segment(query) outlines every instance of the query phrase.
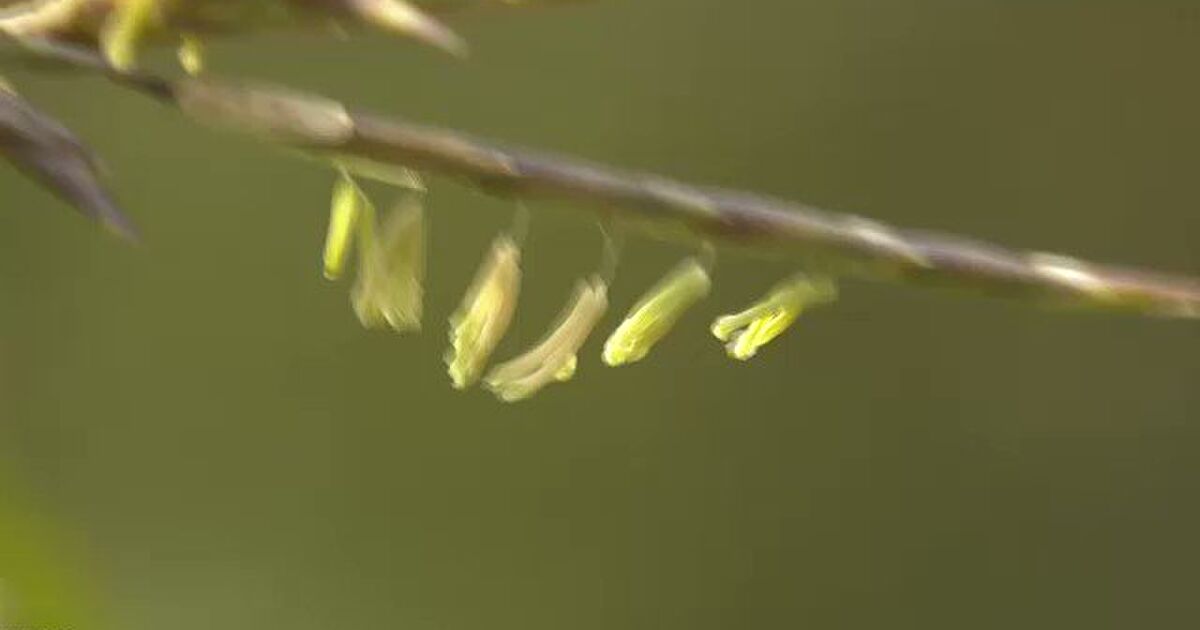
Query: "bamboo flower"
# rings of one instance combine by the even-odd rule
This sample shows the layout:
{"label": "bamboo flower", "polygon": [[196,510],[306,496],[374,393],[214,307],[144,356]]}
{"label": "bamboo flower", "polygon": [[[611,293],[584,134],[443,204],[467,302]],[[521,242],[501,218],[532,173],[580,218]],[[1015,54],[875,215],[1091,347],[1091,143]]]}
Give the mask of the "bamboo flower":
{"label": "bamboo flower", "polygon": [[552,382],[570,380],[576,371],[578,352],[607,310],[607,288],[602,279],[595,276],[579,282],[571,305],[560,318],[560,323],[535,347],[523,354],[493,369],[485,379],[488,386],[503,402],[514,402],[528,398]]}
{"label": "bamboo flower", "polygon": [[358,232],[358,223],[363,217],[365,206],[369,203],[360,189],[346,171],[341,171],[334,187],[330,213],[329,225],[326,238],[323,257],[324,277],[332,281],[342,277],[353,246],[353,241]]}
{"label": "bamboo flower", "polygon": [[105,56],[114,67],[127,70],[135,65],[138,50],[149,32],[161,18],[164,0],[123,0],[114,4],[112,12],[103,23],[100,33],[100,46]]}
{"label": "bamboo flower", "polygon": [[711,281],[706,268],[693,257],[682,263],[654,287],[634,306],[621,324],[606,342],[603,353],[603,361],[610,366],[617,366],[642,360],[657,343],[669,332],[688,309],[707,295],[711,287]]}
{"label": "bamboo flower", "polygon": [[744,361],[756,355],[758,350],[783,333],[803,311],[812,306],[833,301],[837,295],[836,284],[830,279],[799,275],[773,289],[765,298],[746,310],[739,313],[718,318],[712,325],[712,334],[725,343],[727,352],[731,358]]}
{"label": "bamboo flower", "polygon": [[192,76],[198,76],[203,73],[206,65],[204,40],[198,36],[190,34],[183,34],[181,38],[180,44],[177,50],[177,57],[180,65],[186,73]]}
{"label": "bamboo flower", "polygon": [[450,336],[451,347],[446,356],[448,372],[456,389],[466,389],[478,381],[496,347],[507,331],[515,309],[520,289],[521,271],[519,266],[520,251],[515,241],[507,234],[496,239],[457,311],[450,318]]}
{"label": "bamboo flower", "polygon": [[358,222],[360,260],[357,280],[351,295],[353,308],[361,323],[368,328],[381,328],[386,325],[399,332],[420,330],[423,307],[423,283],[425,265],[424,212],[419,196],[406,193],[399,205],[384,220],[380,235],[376,233],[374,214],[369,203],[363,207],[367,212]]}

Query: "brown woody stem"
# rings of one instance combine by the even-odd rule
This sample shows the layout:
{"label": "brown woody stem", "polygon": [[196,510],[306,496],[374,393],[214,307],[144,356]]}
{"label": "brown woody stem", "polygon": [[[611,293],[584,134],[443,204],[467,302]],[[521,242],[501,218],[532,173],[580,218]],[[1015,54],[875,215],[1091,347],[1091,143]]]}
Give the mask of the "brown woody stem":
{"label": "brown woody stem", "polygon": [[616,169],[566,156],[506,147],[455,131],[411,123],[401,119],[354,111],[335,101],[278,89],[194,79],[169,80],[154,76],[116,71],[92,52],[63,44],[25,43],[39,57],[101,71],[119,83],[157,97],[193,117],[206,118],[268,136],[273,142],[339,159],[353,159],[436,172],[467,180],[492,193],[519,198],[556,198],[587,206],[659,237],[683,233],[760,252],[782,252],[825,272],[909,284],[954,286],[1043,303],[1189,318],[1200,318],[1200,280],[1189,277],[1085,262],[1064,256],[1013,250],[948,234],[890,227],[872,220],[745,192],[697,186],[647,173]]}

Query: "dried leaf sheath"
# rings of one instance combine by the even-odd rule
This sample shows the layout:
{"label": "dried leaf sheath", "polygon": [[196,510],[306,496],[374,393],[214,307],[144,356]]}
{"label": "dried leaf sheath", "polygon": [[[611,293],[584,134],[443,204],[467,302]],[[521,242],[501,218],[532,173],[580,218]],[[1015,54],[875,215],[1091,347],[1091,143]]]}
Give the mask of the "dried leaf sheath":
{"label": "dried leaf sheath", "polygon": [[0,152],[14,165],[85,215],[125,238],[136,239],[136,230],[131,221],[123,215],[101,178],[94,156],[70,130],[49,116],[39,111],[19,96],[5,89],[0,89]]}

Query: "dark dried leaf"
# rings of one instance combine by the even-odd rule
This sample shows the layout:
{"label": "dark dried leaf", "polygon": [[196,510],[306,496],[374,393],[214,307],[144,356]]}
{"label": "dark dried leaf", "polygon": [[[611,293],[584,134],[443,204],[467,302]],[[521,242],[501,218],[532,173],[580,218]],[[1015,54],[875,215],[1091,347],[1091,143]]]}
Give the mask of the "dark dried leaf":
{"label": "dark dried leaf", "polygon": [[122,213],[101,179],[96,162],[91,152],[71,131],[54,119],[38,110],[20,96],[5,90],[0,90],[0,153],[22,171],[81,212],[124,238],[136,240],[136,231],[131,221]]}

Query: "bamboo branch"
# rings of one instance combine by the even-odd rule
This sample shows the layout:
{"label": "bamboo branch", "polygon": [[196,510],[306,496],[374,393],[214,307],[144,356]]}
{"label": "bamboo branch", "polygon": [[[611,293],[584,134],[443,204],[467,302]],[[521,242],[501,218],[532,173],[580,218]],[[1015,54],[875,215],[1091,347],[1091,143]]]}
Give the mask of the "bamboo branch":
{"label": "bamboo branch", "polygon": [[266,87],[187,78],[179,79],[115,70],[93,51],[57,43],[25,41],[22,47],[39,58],[100,72],[117,83],[161,100],[188,116],[250,131],[284,146],[340,160],[350,159],[435,172],[469,181],[491,194],[521,198],[554,198],[578,203],[657,237],[686,234],[759,252],[781,252],[828,273],[907,284],[959,287],[1051,305],[1083,307],[1169,317],[1200,318],[1200,279],[1087,262],[1065,256],[1013,250],[948,234],[898,228],[854,215],[842,214],[746,192],[697,186],[647,173],[615,169],[565,156],[507,147],[454,131],[353,110],[338,102],[316,96]]}

